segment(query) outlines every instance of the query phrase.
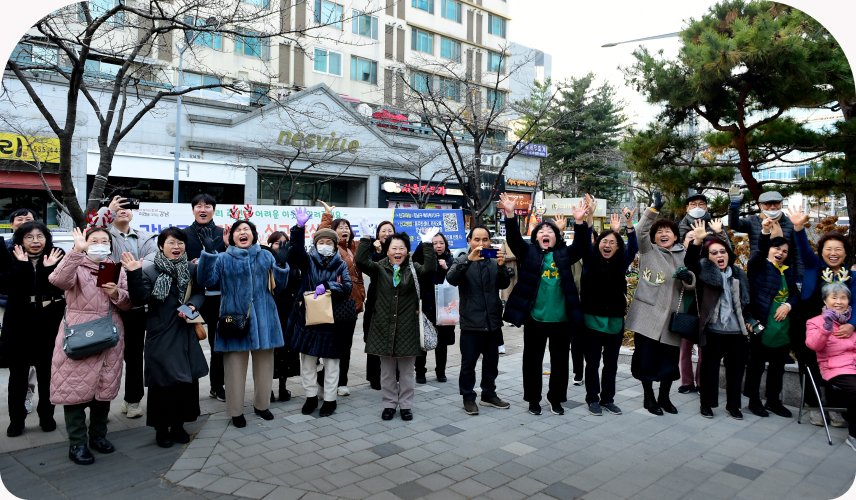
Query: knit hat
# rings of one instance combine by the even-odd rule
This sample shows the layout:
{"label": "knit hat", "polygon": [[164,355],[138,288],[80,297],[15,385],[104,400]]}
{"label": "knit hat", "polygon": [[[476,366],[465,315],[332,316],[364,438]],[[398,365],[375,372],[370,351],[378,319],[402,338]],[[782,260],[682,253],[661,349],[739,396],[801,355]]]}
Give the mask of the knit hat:
{"label": "knit hat", "polygon": [[313,236],[313,245],[316,245],[319,239],[324,238],[330,238],[334,245],[338,244],[339,237],[338,233],[328,228],[327,228],[317,230]]}

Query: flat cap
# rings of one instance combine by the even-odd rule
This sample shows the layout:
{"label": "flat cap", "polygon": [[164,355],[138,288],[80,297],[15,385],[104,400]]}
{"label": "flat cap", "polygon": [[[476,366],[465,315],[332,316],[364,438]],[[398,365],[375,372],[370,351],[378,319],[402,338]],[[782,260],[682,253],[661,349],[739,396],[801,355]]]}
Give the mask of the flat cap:
{"label": "flat cap", "polygon": [[783,202],[783,196],[779,192],[775,191],[764,192],[759,198],[758,201],[760,203],[779,203]]}

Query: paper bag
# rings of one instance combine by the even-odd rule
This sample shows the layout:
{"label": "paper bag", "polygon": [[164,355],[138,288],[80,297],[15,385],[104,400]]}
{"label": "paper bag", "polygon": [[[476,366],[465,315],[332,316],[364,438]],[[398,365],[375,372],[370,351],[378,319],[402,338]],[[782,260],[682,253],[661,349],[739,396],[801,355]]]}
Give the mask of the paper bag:
{"label": "paper bag", "polygon": [[316,299],[314,296],[315,292],[304,292],[304,298],[306,314],[306,326],[321,324],[330,324],[334,323],[333,309],[332,304],[331,293],[328,289],[323,295],[319,295]]}

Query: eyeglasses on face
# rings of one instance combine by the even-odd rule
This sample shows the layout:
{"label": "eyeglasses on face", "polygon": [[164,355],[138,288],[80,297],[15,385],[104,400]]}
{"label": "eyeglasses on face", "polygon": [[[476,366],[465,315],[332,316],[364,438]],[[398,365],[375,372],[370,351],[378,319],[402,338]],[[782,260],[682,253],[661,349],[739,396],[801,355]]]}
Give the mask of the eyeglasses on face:
{"label": "eyeglasses on face", "polygon": [[42,242],[46,241],[46,237],[44,235],[40,234],[41,235],[32,236],[34,235],[28,235],[23,238],[23,240],[29,243],[36,241]]}

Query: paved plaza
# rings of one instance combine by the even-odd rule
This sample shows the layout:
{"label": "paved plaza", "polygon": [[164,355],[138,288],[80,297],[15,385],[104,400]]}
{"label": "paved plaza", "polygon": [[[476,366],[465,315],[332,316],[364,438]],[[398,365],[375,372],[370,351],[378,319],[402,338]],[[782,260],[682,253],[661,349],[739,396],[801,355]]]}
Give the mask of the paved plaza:
{"label": "paved plaza", "polygon": [[[113,403],[109,436],[118,451],[109,457],[97,454],[94,466],[81,467],[70,463],[61,408],[56,414],[60,429],[47,435],[39,430],[35,414],[31,415],[23,438],[0,438],[0,476],[8,491],[23,499],[100,498],[123,499],[246,498],[263,499],[492,499],[636,499],[666,500],[678,498],[823,499],[837,498],[849,489],[856,472],[856,454],[844,444],[845,429],[833,429],[833,446],[828,446],[823,428],[778,417],[757,418],[746,410],[742,422],[728,418],[720,407],[711,421],[699,416],[697,395],[671,395],[680,414],[655,417],[642,408],[642,390],[625,365],[619,365],[617,402],[625,415],[592,417],[585,408],[583,387],[569,387],[565,416],[552,415],[546,406],[541,417],[528,414],[522,398],[522,330],[505,328],[508,355],[500,357],[498,393],[513,404],[509,410],[482,407],[478,417],[464,414],[456,383],[460,358],[457,345],[450,349],[449,383],[438,383],[433,376],[433,355],[429,355],[429,384],[418,386],[413,421],[382,421],[380,394],[365,384],[362,335],[355,336],[352,395],[339,398],[336,414],[327,418],[301,415],[302,391],[295,378],[289,380],[293,401],[273,404],[274,421],[264,421],[253,413],[249,393],[246,408],[248,424],[243,430],[230,426],[223,403],[207,398],[207,379],[202,382],[203,418],[186,428],[196,435],[189,445],[163,449],[155,446],[153,429],[145,427],[145,418],[130,421],[118,411],[122,395]],[[0,415],[7,420],[4,396]],[[2,370],[3,389],[9,372]]]}

